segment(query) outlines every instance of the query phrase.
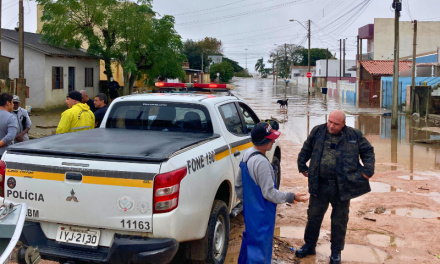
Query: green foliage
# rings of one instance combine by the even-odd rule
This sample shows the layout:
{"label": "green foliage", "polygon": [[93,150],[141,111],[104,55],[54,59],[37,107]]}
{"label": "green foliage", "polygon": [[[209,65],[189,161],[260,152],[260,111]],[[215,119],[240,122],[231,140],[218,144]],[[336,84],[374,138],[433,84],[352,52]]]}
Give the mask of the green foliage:
{"label": "green foliage", "polygon": [[223,57],[223,61],[227,61],[228,62],[233,66],[234,70],[234,72],[241,72],[245,70],[243,67],[239,66],[238,62],[230,59],[226,57]]}
{"label": "green foliage", "polygon": [[272,73],[272,69],[270,68],[264,68],[261,72],[261,78],[267,78],[269,74],[270,75]]}
{"label": "green foliage", "polygon": [[242,70],[244,71],[235,72],[234,75],[236,77],[251,78],[254,76],[250,75],[247,69]]}
{"label": "green foliage", "polygon": [[107,78],[112,77],[111,66],[112,61],[117,60],[123,68],[124,79],[129,81],[124,82],[124,94],[129,94],[134,83],[138,79],[148,76],[147,82],[151,84],[155,78],[160,75],[165,78],[184,78],[184,72],[181,66],[186,57],[182,54],[183,44],[174,27],[174,16],[164,16],[159,19],[155,17],[156,13],[152,9],[151,0],[139,0],[135,3],[127,1],[109,0],[37,0],[38,4],[44,7],[42,38],[47,43],[58,46],[78,48],[85,42],[88,47],[88,52],[102,57],[105,63]]}
{"label": "green foliage", "polygon": [[261,74],[264,69],[265,66],[263,57],[260,59],[258,59],[256,64],[255,65],[255,70]]}
{"label": "green foliage", "polygon": [[233,78],[234,74],[234,69],[232,65],[229,62],[225,61],[220,62],[222,63],[217,63],[212,65],[210,71],[210,75],[211,79],[215,79],[217,77],[217,73],[220,73],[220,81],[223,82],[228,82]]}
{"label": "green foliage", "polygon": [[195,41],[190,39],[184,42],[183,47],[183,53],[186,57],[189,63],[191,69],[202,69],[202,52],[203,54],[203,69],[206,69],[210,63],[207,56],[211,55],[222,54],[223,50],[221,41],[215,38],[211,38],[207,37],[203,40],[199,41]]}
{"label": "green foliage", "polygon": [[[316,66],[316,61],[319,60],[326,59],[327,49],[312,48],[310,51],[311,51],[311,60],[310,65],[312,66]],[[298,65],[299,66],[308,66],[308,49],[304,49],[301,51],[303,59],[302,60]],[[329,59],[333,59],[331,52],[328,52],[328,57]]]}

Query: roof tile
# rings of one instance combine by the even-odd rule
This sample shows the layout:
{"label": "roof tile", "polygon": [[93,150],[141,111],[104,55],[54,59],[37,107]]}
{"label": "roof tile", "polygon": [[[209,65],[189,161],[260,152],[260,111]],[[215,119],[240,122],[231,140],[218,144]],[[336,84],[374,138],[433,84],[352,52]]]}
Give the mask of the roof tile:
{"label": "roof tile", "polygon": [[[370,74],[375,75],[393,75],[394,69],[394,61],[390,60],[374,60],[370,61],[362,61],[360,62],[361,64]],[[411,69],[411,66],[412,62],[410,61],[400,61],[399,64],[399,72],[405,71],[406,70]]]}

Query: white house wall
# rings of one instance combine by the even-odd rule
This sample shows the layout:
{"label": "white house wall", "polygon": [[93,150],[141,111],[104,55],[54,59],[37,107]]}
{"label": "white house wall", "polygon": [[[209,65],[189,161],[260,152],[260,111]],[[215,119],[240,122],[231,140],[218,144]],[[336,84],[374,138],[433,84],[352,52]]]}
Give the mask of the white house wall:
{"label": "white house wall", "polygon": [[[330,77],[339,77],[339,68],[340,70],[339,60],[329,60],[328,62],[329,66],[328,75]],[[316,63],[316,76],[319,77],[326,77],[326,60],[318,60]],[[348,69],[353,68],[351,67],[356,66],[356,61],[354,60],[346,60],[345,65],[345,73],[350,73],[352,77],[356,77],[356,71],[348,71]]]}
{"label": "white house wall", "polygon": [[[30,98],[26,98],[26,105],[30,105],[34,108],[44,108],[45,95],[43,90],[41,89],[44,85],[45,79],[44,81],[45,76],[44,72],[45,66],[45,55],[42,53],[25,47],[24,54],[24,76],[26,80],[26,84],[29,88]],[[14,79],[19,77],[19,69],[18,44],[8,40],[2,38],[1,53],[4,56],[15,58],[11,62],[9,66],[9,78]]]}
{"label": "white house wall", "polygon": [[[46,56],[45,79],[45,95],[46,103],[44,108],[60,106],[64,105],[68,91],[68,75],[69,67],[75,67],[75,91],[86,90],[92,100],[96,94],[99,93],[99,87],[100,67],[99,60],[94,59],[82,58],[54,57]],[[57,67],[63,67],[63,83],[64,89],[52,89],[52,66]],[[90,87],[85,88],[85,68],[94,68],[93,72],[94,78],[93,76],[94,87],[90,88]]]}

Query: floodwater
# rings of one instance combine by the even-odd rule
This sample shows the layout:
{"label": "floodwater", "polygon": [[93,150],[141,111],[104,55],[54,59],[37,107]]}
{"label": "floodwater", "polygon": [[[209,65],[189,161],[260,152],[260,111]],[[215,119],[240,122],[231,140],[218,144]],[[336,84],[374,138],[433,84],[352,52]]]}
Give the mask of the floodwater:
{"label": "floodwater", "polygon": [[[392,258],[386,252],[376,248],[366,246],[350,244],[346,244],[342,252],[341,257],[343,261],[350,261],[364,263],[382,263],[387,260]],[[330,244],[323,244],[325,245],[320,245],[316,247],[317,254],[325,255],[329,257],[331,253]]]}
{"label": "floodwater", "polygon": [[403,191],[392,186],[391,185],[379,182],[370,182],[371,192],[376,193],[393,192],[403,192]]}
{"label": "floodwater", "polygon": [[383,214],[387,214],[400,216],[414,218],[424,219],[435,218],[440,217],[440,214],[438,213],[423,209],[415,208],[402,208],[398,209],[392,209],[388,210]]}
{"label": "floodwater", "polygon": [[[286,90],[282,80],[278,80],[278,85],[274,86],[271,79],[251,78],[234,78],[233,83],[236,87],[234,94],[243,99],[250,105],[261,119],[275,118],[283,122],[280,127],[290,140],[296,144],[303,144],[313,127],[326,122],[331,111],[341,109],[347,113],[346,125],[359,129],[374,147],[376,156],[376,171],[409,170],[411,174],[415,173],[419,176],[434,176],[440,178],[440,146],[418,143],[414,141],[425,139],[436,139],[440,134],[421,129],[428,127],[439,127],[434,123],[423,119],[415,120],[411,117],[399,116],[399,129],[391,131],[391,118],[381,114],[390,111],[379,108],[358,108],[353,104],[340,102],[337,98],[316,93],[308,97],[308,87],[289,85]],[[289,100],[287,110],[281,109],[276,100],[284,99],[285,95]],[[424,175],[420,173],[427,173],[430,175]]]}
{"label": "floodwater", "polygon": [[377,234],[371,234],[366,236],[366,240],[371,244],[375,246],[382,247],[400,247],[405,245],[405,243],[402,239],[392,236]]}
{"label": "floodwater", "polygon": [[412,181],[416,181],[429,180],[429,178],[427,177],[422,177],[410,175],[405,175],[407,176],[398,176],[399,179],[409,180]]}
{"label": "floodwater", "polygon": [[[275,237],[290,238],[299,239],[303,239],[304,237],[305,227],[304,227],[282,226],[284,227],[279,227],[275,228],[274,235]],[[322,229],[321,228],[319,236],[319,239],[323,239],[325,236],[330,237],[330,232]]]}

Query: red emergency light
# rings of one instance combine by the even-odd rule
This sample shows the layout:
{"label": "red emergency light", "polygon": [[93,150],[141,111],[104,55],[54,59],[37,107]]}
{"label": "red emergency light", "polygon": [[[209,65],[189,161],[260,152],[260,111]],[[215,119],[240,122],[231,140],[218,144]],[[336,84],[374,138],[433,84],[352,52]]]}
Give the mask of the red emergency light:
{"label": "red emergency light", "polygon": [[197,88],[219,88],[224,89],[228,88],[226,84],[214,84],[216,83],[212,84],[213,83],[209,84],[202,84],[194,83],[194,87]]}
{"label": "red emergency light", "polygon": [[186,84],[184,83],[170,83],[159,82],[155,83],[155,86],[158,87],[170,87],[185,88],[186,86]]}

